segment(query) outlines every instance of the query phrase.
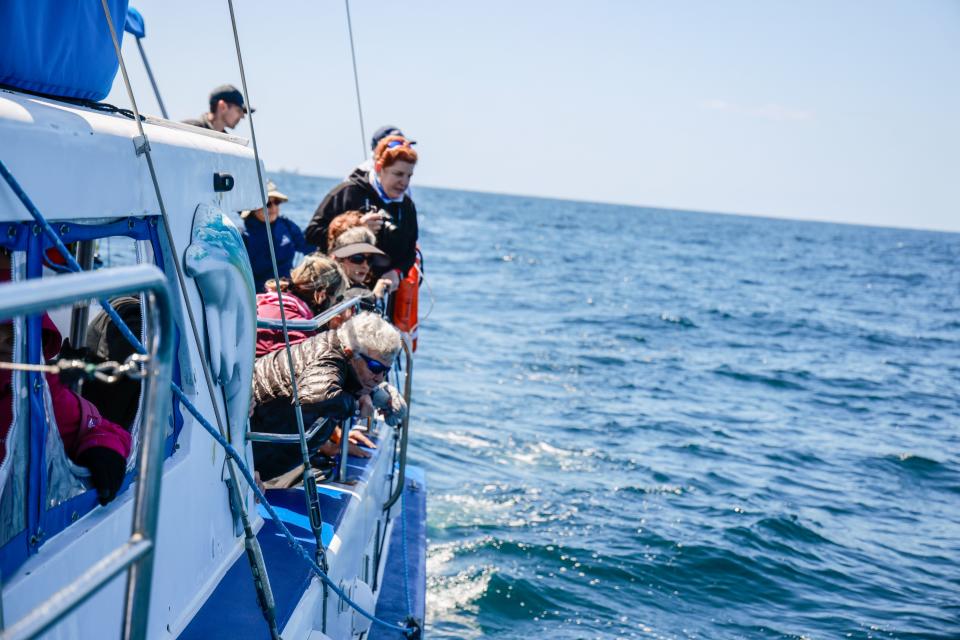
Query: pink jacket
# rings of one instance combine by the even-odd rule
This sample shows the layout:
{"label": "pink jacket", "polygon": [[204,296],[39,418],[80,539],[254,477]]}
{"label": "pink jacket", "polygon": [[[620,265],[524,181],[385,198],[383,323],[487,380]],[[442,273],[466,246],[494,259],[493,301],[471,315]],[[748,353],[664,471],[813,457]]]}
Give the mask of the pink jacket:
{"label": "pink jacket", "polygon": [[[126,458],[131,451],[131,435],[126,429],[102,417],[95,405],[75,393],[60,381],[56,374],[46,374],[45,378],[49,389],[57,425],[67,454],[74,462],[83,451],[95,447],[107,448]],[[6,457],[6,436],[12,421],[12,371],[0,369],[0,462]],[[44,357],[49,361],[59,353],[61,345],[61,335],[49,316],[44,314],[42,321]]]}
{"label": "pink jacket", "polygon": [[[259,357],[284,347],[283,335],[281,329],[265,329],[257,328],[256,356]],[[308,304],[297,296],[289,292],[284,292],[282,297],[286,320],[311,320],[314,314]],[[257,313],[258,318],[281,319],[279,297],[276,291],[256,295]],[[316,334],[316,331],[289,330],[288,335],[291,345],[301,342]]]}

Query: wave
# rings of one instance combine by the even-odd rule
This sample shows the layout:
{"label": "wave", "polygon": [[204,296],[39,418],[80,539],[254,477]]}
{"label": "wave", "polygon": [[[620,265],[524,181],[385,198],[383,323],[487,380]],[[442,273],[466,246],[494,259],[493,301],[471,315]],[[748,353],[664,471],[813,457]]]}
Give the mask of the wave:
{"label": "wave", "polygon": [[956,467],[941,461],[921,455],[904,452],[882,456],[879,461],[881,466],[916,478],[939,479],[950,477],[960,478]]}
{"label": "wave", "polygon": [[755,373],[737,370],[727,365],[723,365],[712,370],[714,374],[725,377],[744,382],[760,384],[772,388],[790,390],[802,390],[806,388],[802,385],[785,378],[790,377],[796,377],[804,375],[788,371],[776,371],[771,375]]}
{"label": "wave", "polygon": [[[423,249],[437,307],[420,332],[410,454],[428,470],[429,494],[429,626],[432,637],[490,639],[629,637],[691,638],[912,637],[960,637],[953,604],[958,586],[949,560],[955,557],[960,477],[956,430],[960,409],[951,381],[960,378],[956,236],[714,216],[421,189]],[[643,224],[626,225],[619,245],[588,230],[628,218]]]}
{"label": "wave", "polygon": [[670,314],[666,312],[662,312],[660,315],[660,320],[668,323],[673,324],[685,329],[689,329],[698,328],[698,325],[690,318],[683,316]]}

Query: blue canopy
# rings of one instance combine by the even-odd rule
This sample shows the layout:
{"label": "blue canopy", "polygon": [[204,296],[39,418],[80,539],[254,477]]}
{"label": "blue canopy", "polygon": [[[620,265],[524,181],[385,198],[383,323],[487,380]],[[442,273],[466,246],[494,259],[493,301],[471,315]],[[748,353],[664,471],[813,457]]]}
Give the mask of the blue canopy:
{"label": "blue canopy", "polygon": [[[118,68],[118,63],[101,4],[93,1],[31,0],[3,0],[0,4],[0,84],[35,92],[62,97],[102,100],[108,95]],[[128,0],[108,0],[115,29],[121,39],[127,15]]]}

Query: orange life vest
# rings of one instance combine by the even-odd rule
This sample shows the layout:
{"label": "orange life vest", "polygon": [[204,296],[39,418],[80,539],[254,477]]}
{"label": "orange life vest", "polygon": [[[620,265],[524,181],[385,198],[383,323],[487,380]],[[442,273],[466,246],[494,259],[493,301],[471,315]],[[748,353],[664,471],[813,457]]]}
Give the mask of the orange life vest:
{"label": "orange life vest", "polygon": [[416,351],[418,334],[418,298],[420,279],[421,258],[418,251],[415,263],[409,270],[406,276],[401,280],[398,288],[393,295],[393,325],[401,331],[409,333],[412,340],[413,350]]}

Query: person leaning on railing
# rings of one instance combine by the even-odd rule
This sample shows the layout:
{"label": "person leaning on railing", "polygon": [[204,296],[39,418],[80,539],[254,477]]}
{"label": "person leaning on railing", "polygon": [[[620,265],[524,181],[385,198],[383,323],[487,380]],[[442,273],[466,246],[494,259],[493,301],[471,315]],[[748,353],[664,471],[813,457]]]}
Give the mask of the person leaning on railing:
{"label": "person leaning on railing", "polygon": [[[369,394],[376,392],[381,410],[388,422],[395,423],[407,410],[400,392],[384,382],[392,364],[401,348],[400,333],[376,314],[365,312],[351,318],[338,329],[320,333],[292,346],[291,351],[305,427],[308,431],[317,420],[328,419],[326,425],[308,445],[315,451],[330,438],[334,431],[333,423],[353,416],[362,397],[360,416],[367,417],[374,411]],[[250,423],[251,431],[281,434],[296,434],[297,428],[290,371],[285,350],[276,350],[256,360],[253,383],[254,410]],[[297,445],[253,442],[255,467],[264,481],[269,481],[301,465],[300,449]],[[353,447],[350,454],[368,456],[361,449]],[[328,448],[320,453],[334,453],[336,448]],[[364,444],[373,445],[364,438]]]}
{"label": "person leaning on railing", "polygon": [[346,275],[350,286],[363,288],[372,292],[377,299],[382,299],[391,288],[391,280],[385,276],[376,279],[374,273],[381,271],[389,263],[389,259],[375,244],[375,236],[364,226],[358,226],[346,230],[337,237],[331,246],[331,257],[335,259]]}
{"label": "person leaning on railing", "polygon": [[[281,278],[279,284],[272,278],[265,283],[266,293],[256,295],[257,318],[280,319],[280,301],[282,297],[286,321],[309,320],[342,299],[348,285],[346,276],[334,260],[319,253],[307,254],[300,264],[292,269],[289,278]],[[257,328],[256,356],[260,357],[275,350],[284,348],[282,329]],[[288,329],[288,336],[291,344],[296,344],[317,333],[316,331]]]}
{"label": "person leaning on railing", "polygon": [[347,180],[328,193],[315,212],[305,231],[307,241],[317,245],[322,252],[329,253],[331,248],[327,245],[327,230],[333,219],[341,213],[357,210],[365,211],[362,222],[377,236],[377,245],[390,259],[389,267],[374,272],[377,277],[384,275],[391,280],[391,290],[396,289],[400,280],[415,263],[418,234],[417,212],[413,201],[406,192],[419,157],[409,141],[401,136],[388,136],[379,142],[374,153],[374,168],[370,172],[359,168],[352,173]]}

